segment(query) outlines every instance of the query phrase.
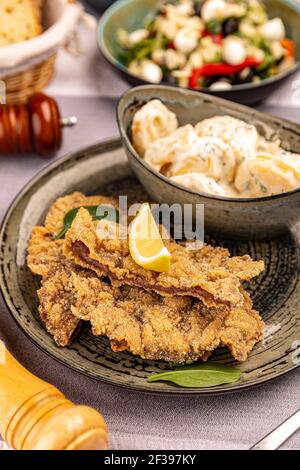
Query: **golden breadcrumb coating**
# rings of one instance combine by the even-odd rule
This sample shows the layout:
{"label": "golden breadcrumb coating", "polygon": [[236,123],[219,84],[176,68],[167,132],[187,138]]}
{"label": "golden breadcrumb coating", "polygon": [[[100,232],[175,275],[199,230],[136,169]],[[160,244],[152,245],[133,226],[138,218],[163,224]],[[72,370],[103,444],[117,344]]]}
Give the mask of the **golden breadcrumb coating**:
{"label": "golden breadcrumb coating", "polygon": [[209,308],[203,304],[200,300],[182,296],[164,297],[152,292],[146,292],[139,288],[127,286],[113,287],[104,285],[98,277],[86,277],[74,274],[73,279],[77,294],[77,303],[71,310],[78,318],[91,321],[93,335],[99,336],[103,335],[109,337],[113,351],[120,351],[127,350],[145,359],[172,361],[180,363],[201,359],[207,359],[214,349],[221,347],[228,347],[234,358],[243,362],[256,343],[262,339],[263,329],[263,323],[257,312],[253,310],[250,298],[243,291],[244,299],[244,306],[231,309],[227,307]]}
{"label": "golden breadcrumb coating", "polygon": [[64,257],[62,251],[62,240],[53,240],[53,236],[48,230],[43,227],[35,227],[32,232],[32,236],[28,248],[28,266],[34,274],[42,275],[42,283],[41,287],[38,291],[39,305],[39,314],[46,327],[47,331],[53,336],[56,343],[60,346],[66,346],[71,342],[76,333],[79,328],[80,321],[72,314],[71,307],[75,300],[74,294],[74,290],[70,284],[72,280],[72,273],[76,270],[76,266]]}
{"label": "golden breadcrumb coating", "polygon": [[[253,310],[250,296],[240,287],[241,302],[239,307],[229,307],[225,305],[210,308],[196,298],[185,296],[162,296],[152,291],[126,285],[113,286],[99,278],[95,272],[83,268],[65,257],[63,253],[64,240],[55,240],[54,236],[62,227],[65,213],[75,206],[108,203],[104,198],[87,198],[77,193],[60,199],[50,208],[46,221],[46,227],[34,227],[28,249],[28,265],[32,272],[42,276],[42,285],[38,292],[40,302],[39,311],[46,328],[59,346],[67,346],[78,331],[81,321],[89,321],[95,336],[107,336],[114,351],[127,350],[145,359],[163,360],[181,363],[188,361],[206,360],[216,347],[227,347],[238,361],[244,361],[257,342],[261,340],[263,333],[263,322],[257,312]],[[222,262],[230,262],[227,251],[221,248],[217,249],[207,246],[200,257],[216,267]],[[252,264],[245,271],[238,261],[233,267],[241,278],[251,271]]]}
{"label": "golden breadcrumb coating", "polygon": [[115,237],[110,239],[106,238],[100,238],[96,230],[96,226],[87,210],[81,208],[73,222],[71,229],[66,233],[64,248],[64,253],[66,257],[83,267],[92,269],[100,276],[109,276],[112,283],[116,285],[125,284],[136,286],[155,291],[163,295],[187,295],[199,298],[208,305],[223,305],[237,306],[243,303],[243,297],[240,290],[241,281],[248,280],[261,273],[264,267],[263,261],[253,261],[248,255],[230,258],[229,252],[223,248],[218,248],[207,245],[198,250],[190,250],[172,241],[166,241],[166,245],[171,255],[171,266],[169,272],[159,273],[144,269],[136,264],[130,255],[128,241]]}
{"label": "golden breadcrumb coating", "polygon": [[114,287],[100,280],[96,274],[77,266],[65,258],[62,253],[62,243],[53,239],[50,233],[45,228],[35,227],[29,246],[28,264],[33,272],[44,276],[38,295],[40,302],[39,313],[48,331],[60,347],[70,344],[78,329],[81,320],[90,321],[94,335],[109,337],[113,351],[127,350],[146,359],[167,360],[179,363],[208,357],[214,349],[220,346],[227,346],[237,360],[244,361],[255,343],[261,339],[263,330],[263,323],[257,313],[252,309],[249,297],[243,291],[244,301],[243,307],[233,309],[222,306],[215,308],[208,308],[199,300],[183,296],[163,297],[153,292],[146,292],[140,288],[126,286]]}
{"label": "golden breadcrumb coating", "polygon": [[63,227],[63,220],[66,213],[75,207],[83,205],[97,205],[102,203],[109,204],[116,203],[111,198],[107,198],[100,196],[95,196],[87,197],[78,192],[58,199],[50,208],[46,218],[45,227],[34,227],[32,231],[32,236],[28,248],[28,266],[34,274],[42,276],[42,285],[38,292],[38,296],[40,301],[39,310],[39,314],[45,325],[48,332],[53,335],[54,339],[59,346],[66,346],[71,342],[79,329],[80,321],[72,314],[70,306],[74,303],[74,290],[69,286],[72,279],[72,273],[83,270],[77,267],[64,257],[62,250],[63,244],[63,240],[55,240],[54,237]]}
{"label": "golden breadcrumb coating", "polygon": [[46,217],[45,226],[51,233],[56,234],[63,228],[63,223],[65,215],[71,210],[83,206],[96,206],[101,204],[110,205],[116,207],[117,201],[113,198],[102,196],[86,196],[79,192],[75,192],[73,193],[62,197],[56,200],[50,208]]}

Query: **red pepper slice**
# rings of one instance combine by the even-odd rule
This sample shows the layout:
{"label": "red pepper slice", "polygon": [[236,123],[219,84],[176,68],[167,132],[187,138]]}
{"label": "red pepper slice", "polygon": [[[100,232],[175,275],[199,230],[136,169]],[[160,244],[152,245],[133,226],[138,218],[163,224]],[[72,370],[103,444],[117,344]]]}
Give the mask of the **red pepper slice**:
{"label": "red pepper slice", "polygon": [[256,67],[262,63],[255,58],[248,57],[244,62],[237,65],[232,65],[224,63],[218,63],[206,64],[199,68],[194,70],[189,80],[189,88],[198,88],[198,80],[202,77],[225,76],[236,74],[248,67],[253,68],[251,67]]}
{"label": "red pepper slice", "polygon": [[222,33],[216,34],[208,32],[210,31],[205,30],[201,35],[201,37],[207,37],[207,36],[211,37],[212,41],[216,44],[221,44],[224,38],[224,35]]}

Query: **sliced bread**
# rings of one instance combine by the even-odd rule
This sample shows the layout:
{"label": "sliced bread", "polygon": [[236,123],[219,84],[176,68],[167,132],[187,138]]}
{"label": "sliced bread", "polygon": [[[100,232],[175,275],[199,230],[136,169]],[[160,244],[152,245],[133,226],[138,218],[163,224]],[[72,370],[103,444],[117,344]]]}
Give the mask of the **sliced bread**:
{"label": "sliced bread", "polygon": [[37,7],[32,0],[0,0],[0,46],[11,44],[27,40],[41,34],[42,28],[37,9]]}

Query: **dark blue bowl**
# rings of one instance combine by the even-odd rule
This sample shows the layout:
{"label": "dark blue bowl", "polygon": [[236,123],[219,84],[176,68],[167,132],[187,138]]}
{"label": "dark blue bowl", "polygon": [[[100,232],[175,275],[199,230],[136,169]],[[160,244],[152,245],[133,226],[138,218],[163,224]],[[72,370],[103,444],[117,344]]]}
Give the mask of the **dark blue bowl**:
{"label": "dark blue bowl", "polygon": [[[119,27],[129,31],[137,29],[143,25],[145,19],[150,12],[156,9],[161,0],[118,0],[105,12],[100,21],[98,32],[98,43],[102,53],[112,67],[131,85],[137,85],[150,84],[137,77],[132,75],[124,64],[120,61],[120,47],[117,41],[116,35],[116,31]],[[300,69],[300,37],[299,33],[300,25],[300,4],[294,0],[264,0],[271,18],[272,17],[280,16],[286,25],[288,36],[296,42],[296,61],[295,65],[286,71],[257,83],[247,83],[239,85],[234,85],[231,90],[219,91],[215,91],[205,88],[200,91],[216,96],[248,105],[257,103],[263,100],[273,93],[277,91],[285,80]]]}
{"label": "dark blue bowl", "polygon": [[92,7],[101,12],[103,11],[111,5],[116,0],[86,0],[86,3],[90,4]]}

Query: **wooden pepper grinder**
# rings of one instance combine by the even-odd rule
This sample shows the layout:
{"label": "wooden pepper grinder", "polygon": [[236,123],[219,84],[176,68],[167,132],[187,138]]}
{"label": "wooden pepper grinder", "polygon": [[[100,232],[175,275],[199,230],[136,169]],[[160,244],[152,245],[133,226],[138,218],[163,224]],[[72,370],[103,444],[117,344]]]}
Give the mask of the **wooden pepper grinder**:
{"label": "wooden pepper grinder", "polygon": [[63,127],[69,127],[73,126],[77,123],[77,119],[73,116],[62,118],[56,101],[43,93],[37,93],[29,99],[28,104],[18,105],[0,105],[0,154],[35,153],[45,157],[49,157],[55,153],[62,145],[62,131]]}
{"label": "wooden pepper grinder", "polygon": [[107,428],[103,417],[95,410],[86,406],[78,406],[69,401],[58,389],[33,375],[17,362],[5,347],[4,343],[0,340],[0,433],[11,448],[19,450],[106,450],[108,443]]}

